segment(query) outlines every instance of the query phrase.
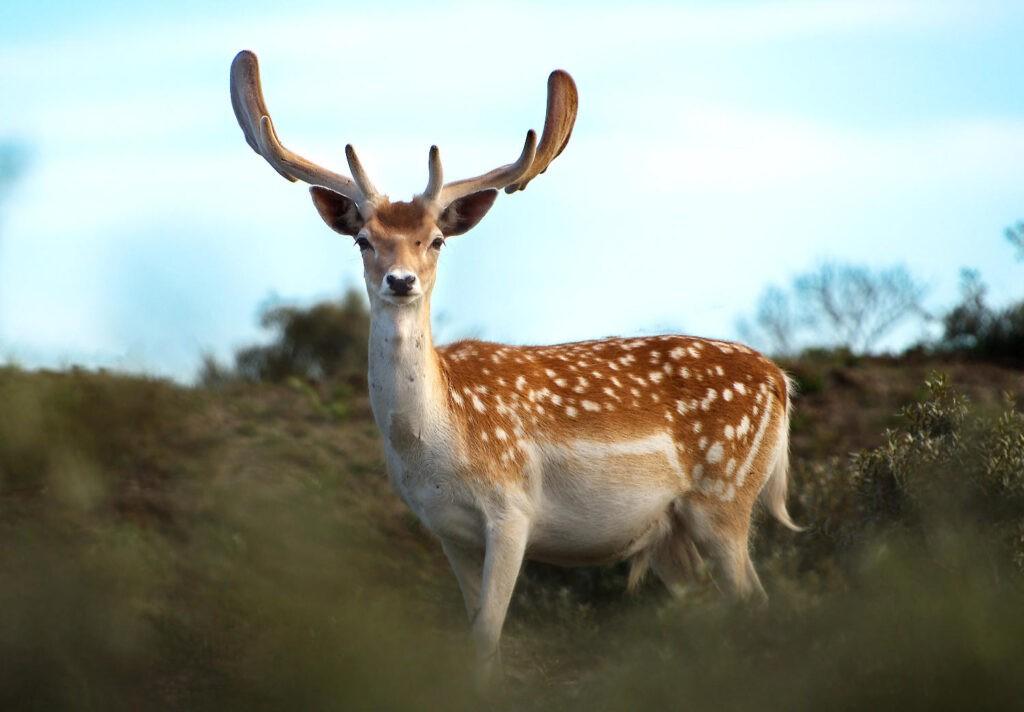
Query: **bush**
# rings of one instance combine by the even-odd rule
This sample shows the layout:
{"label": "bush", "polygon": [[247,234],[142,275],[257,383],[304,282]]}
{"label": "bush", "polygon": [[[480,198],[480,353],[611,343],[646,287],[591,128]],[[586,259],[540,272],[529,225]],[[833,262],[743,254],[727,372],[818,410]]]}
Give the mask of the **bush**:
{"label": "bush", "polygon": [[231,380],[280,383],[295,378],[314,383],[342,380],[362,381],[366,374],[369,333],[369,317],[362,298],[354,289],[337,302],[321,302],[310,307],[278,306],[266,310],[260,317],[261,326],[274,332],[274,339],[268,344],[245,347],[236,352],[234,369],[219,365],[213,357],[205,356],[199,379],[205,386],[216,386]]}
{"label": "bush", "polygon": [[943,335],[937,347],[937,351],[1018,367],[1024,366],[1024,302],[1018,302],[1002,309],[994,309],[987,304],[985,298],[987,290],[976,271],[963,270],[961,280],[961,301],[943,317]]}
{"label": "bush", "polygon": [[915,538],[927,544],[957,528],[985,532],[989,555],[1020,567],[1024,560],[1024,416],[1008,396],[1000,413],[983,413],[972,410],[966,398],[955,393],[945,376],[934,374],[925,383],[926,398],[901,410],[901,425],[886,432],[883,445],[853,454],[846,468],[810,468],[795,488],[799,494],[794,516],[815,523],[809,537],[793,546],[811,548],[800,556],[805,568],[828,569],[827,557],[847,555],[861,543],[892,535]]}

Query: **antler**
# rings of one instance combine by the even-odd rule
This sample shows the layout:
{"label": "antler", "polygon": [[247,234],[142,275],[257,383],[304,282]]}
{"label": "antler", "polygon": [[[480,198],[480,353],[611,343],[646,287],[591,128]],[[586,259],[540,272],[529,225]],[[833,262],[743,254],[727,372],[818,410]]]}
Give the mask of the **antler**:
{"label": "antler", "polygon": [[524,190],[529,182],[538,175],[545,172],[550,163],[562,153],[568,143],[573,129],[578,107],[578,93],[574,82],[570,75],[563,70],[556,70],[549,74],[547,104],[544,128],[535,159],[528,172],[514,184],[505,187],[506,194]]}
{"label": "antler", "polygon": [[484,190],[504,188],[508,194],[523,189],[532,179],[545,171],[550,163],[563,151],[569,140],[575,120],[578,106],[578,93],[574,82],[569,74],[562,70],[555,70],[549,77],[546,115],[542,136],[538,147],[534,130],[528,131],[523,149],[517,161],[476,177],[443,184],[443,174],[439,151],[435,145],[430,149],[428,185],[421,198],[434,204],[437,209],[442,209],[461,197]]}
{"label": "antler", "polygon": [[346,146],[346,156],[354,180],[317,165],[285,148],[279,141],[264,100],[261,86],[257,56],[250,51],[244,50],[237,54],[231,66],[230,80],[232,104],[236,118],[250,147],[267,161],[277,172],[293,183],[298,180],[312,185],[321,186],[353,200],[361,210],[378,199],[378,193],[368,178],[351,145]]}

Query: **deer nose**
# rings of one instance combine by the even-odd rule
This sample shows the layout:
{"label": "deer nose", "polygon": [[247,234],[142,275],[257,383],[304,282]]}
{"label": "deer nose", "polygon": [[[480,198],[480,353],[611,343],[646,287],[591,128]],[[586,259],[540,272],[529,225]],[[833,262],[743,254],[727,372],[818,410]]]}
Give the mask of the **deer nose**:
{"label": "deer nose", "polygon": [[416,281],[416,276],[411,274],[407,274],[403,276],[398,276],[391,274],[386,276],[386,281],[392,292],[399,296],[404,296],[410,293]]}

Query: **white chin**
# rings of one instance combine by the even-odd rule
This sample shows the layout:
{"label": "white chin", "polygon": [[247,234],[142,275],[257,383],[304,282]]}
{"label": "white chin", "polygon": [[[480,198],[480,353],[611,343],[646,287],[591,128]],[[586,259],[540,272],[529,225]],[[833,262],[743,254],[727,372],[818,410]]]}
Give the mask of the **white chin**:
{"label": "white chin", "polygon": [[418,301],[422,294],[417,292],[409,295],[401,296],[389,293],[383,294],[379,294],[382,300],[396,306],[406,306]]}

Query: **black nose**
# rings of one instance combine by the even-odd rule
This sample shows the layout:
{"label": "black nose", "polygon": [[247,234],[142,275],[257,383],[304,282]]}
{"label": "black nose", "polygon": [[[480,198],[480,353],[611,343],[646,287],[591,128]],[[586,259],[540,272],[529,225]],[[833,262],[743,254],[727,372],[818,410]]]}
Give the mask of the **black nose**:
{"label": "black nose", "polygon": [[396,295],[400,296],[404,296],[409,294],[416,280],[415,275],[407,275],[403,277],[398,277],[389,274],[386,278],[387,284]]}

